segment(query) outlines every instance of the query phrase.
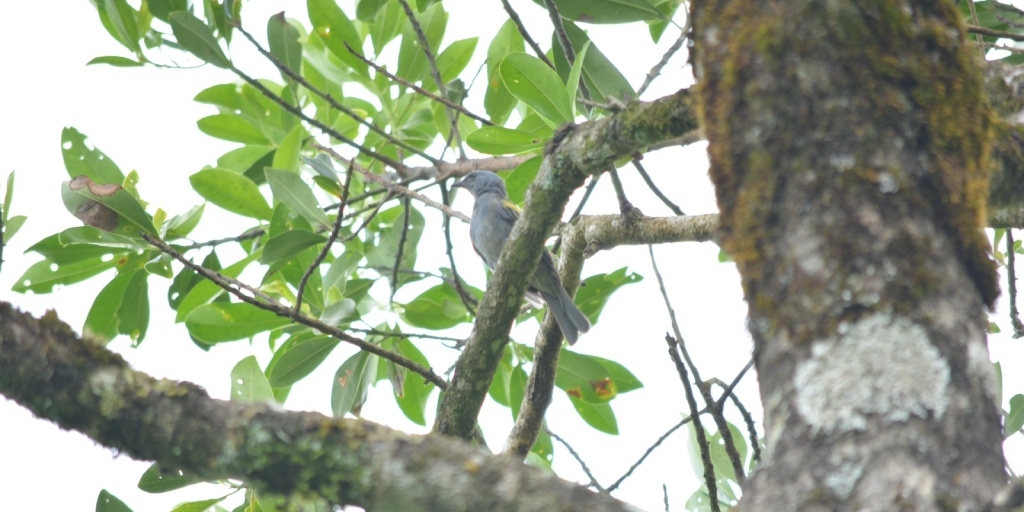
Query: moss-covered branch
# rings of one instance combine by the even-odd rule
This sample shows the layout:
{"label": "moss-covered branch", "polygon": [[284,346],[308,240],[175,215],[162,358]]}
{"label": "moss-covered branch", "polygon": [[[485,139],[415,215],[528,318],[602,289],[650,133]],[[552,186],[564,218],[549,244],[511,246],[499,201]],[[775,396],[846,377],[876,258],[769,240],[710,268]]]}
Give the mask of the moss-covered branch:
{"label": "moss-covered branch", "polygon": [[565,125],[558,131],[546,149],[538,177],[528,191],[524,213],[516,224],[504,249],[498,266],[480,303],[474,330],[455,368],[452,380],[441,401],[433,430],[449,435],[469,438],[476,424],[476,419],[508,339],[508,334],[527,286],[539,261],[544,241],[560,218],[571,193],[582,184],[586,175],[603,172],[619,158],[640,151],[648,145],[682,135],[697,127],[689,91],[682,90],[672,95],[649,103],[635,103],[606,118],[577,126]]}
{"label": "moss-covered branch", "polygon": [[506,511],[549,510],[625,511],[628,506],[605,495],[597,494],[508,457],[494,456],[455,439],[437,435],[411,436],[367,421],[334,419],[308,412],[284,412],[270,405],[212,400],[203,389],[191,384],[157,379],[131,369],[121,357],[90,341],[81,339],[51,311],[40,320],[15,310],[9,303],[0,303],[0,393],[65,429],[78,430],[99,443],[139,459],[158,461],[163,467],[184,469],[210,479],[239,478],[249,485],[275,494],[317,496],[335,505],[355,505],[374,510],[429,511],[473,510]]}

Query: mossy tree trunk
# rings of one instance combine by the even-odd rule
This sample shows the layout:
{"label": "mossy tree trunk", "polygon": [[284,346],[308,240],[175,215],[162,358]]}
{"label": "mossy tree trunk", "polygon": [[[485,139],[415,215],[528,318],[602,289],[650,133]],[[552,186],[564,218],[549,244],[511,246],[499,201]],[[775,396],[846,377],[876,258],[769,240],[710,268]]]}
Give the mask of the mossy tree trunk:
{"label": "mossy tree trunk", "polygon": [[999,291],[982,226],[988,184],[987,163],[992,117],[983,97],[978,50],[965,43],[952,1],[817,0],[777,1],[703,0],[694,3],[695,63],[699,83],[702,121],[710,144],[711,170],[719,204],[722,243],[738,265],[747,301],[763,400],[769,459],[746,485],[741,510],[971,510],[990,500],[1005,481],[995,383],[985,341],[986,312]]}

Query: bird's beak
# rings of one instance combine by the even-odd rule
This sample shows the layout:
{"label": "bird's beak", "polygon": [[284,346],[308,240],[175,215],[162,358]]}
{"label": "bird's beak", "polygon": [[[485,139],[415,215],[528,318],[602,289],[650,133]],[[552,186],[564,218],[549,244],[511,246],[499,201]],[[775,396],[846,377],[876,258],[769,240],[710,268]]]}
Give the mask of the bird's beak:
{"label": "bird's beak", "polygon": [[460,180],[453,183],[452,182],[451,188],[465,188],[464,181],[465,180]]}

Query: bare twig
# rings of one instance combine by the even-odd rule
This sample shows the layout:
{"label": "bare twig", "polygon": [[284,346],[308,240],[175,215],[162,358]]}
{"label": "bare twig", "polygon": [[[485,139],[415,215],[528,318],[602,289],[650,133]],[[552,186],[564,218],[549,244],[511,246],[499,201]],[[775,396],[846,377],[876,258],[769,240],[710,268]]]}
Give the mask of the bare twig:
{"label": "bare twig", "polygon": [[[450,217],[446,216],[442,216],[443,220],[443,228],[445,236],[446,252],[452,273],[452,280],[455,288],[463,304],[472,315],[476,316],[476,311],[473,297],[471,297],[463,285],[457,270],[453,254],[453,245],[451,241]],[[451,203],[448,186],[444,180],[439,183],[443,205],[450,207]]]}
{"label": "bare twig", "polygon": [[653,252],[653,246],[649,245],[649,252],[654,272],[657,278],[662,296],[669,314],[672,326],[680,352],[693,373],[695,382],[722,438],[737,480],[741,485],[745,479],[745,473],[743,465],[727,422],[722,414],[721,409],[711,395],[709,388],[700,377],[698,370],[690,357],[683,341],[674,310],[671,305],[664,282],[656,263]]}
{"label": "bare twig", "polygon": [[1018,339],[1024,336],[1024,324],[1022,324],[1017,307],[1017,292],[1016,281],[1015,258],[1015,246],[1012,229],[1005,229],[1006,236],[1007,272],[1008,290],[1010,305],[1010,318],[1013,331],[1013,338]]}
{"label": "bare twig", "polygon": [[356,346],[362,350],[379,356],[422,376],[425,380],[434,384],[443,389],[447,388],[447,382],[429,369],[406,357],[350,335],[335,327],[304,315],[297,315],[289,308],[285,306],[262,294],[260,298],[253,297],[241,292],[238,284],[229,282],[227,277],[192,262],[163,241],[144,233],[140,235],[148,242],[203,277],[213,282],[238,299],[256,307],[290,319],[297,323],[307,326]]}
{"label": "bare twig", "polygon": [[443,105],[456,110],[467,116],[489,126],[495,125],[489,119],[479,116],[466,109],[462,106],[451,101],[450,99],[439,96],[387,71],[386,69],[367,58],[359,52],[346,45],[350,52],[365,63],[389,79],[415,91],[417,93]]}
{"label": "bare twig", "polygon": [[710,455],[710,449],[705,430],[700,421],[697,409],[697,405],[689,379],[685,365],[679,357],[676,340],[666,333],[665,339],[669,347],[669,354],[674,363],[685,391],[686,400],[691,412],[691,419],[693,423],[704,469],[704,477],[710,500],[710,507],[712,511],[720,512],[717,494],[717,485],[714,467]]}
{"label": "bare twig", "polygon": [[642,95],[656,78],[660,75],[663,69],[675,53],[681,48],[687,37],[691,24],[691,17],[689,11],[687,10],[686,22],[679,36],[676,40],[669,48],[656,65],[651,68],[641,86],[637,91],[637,96]]}
{"label": "bare twig", "polygon": [[[352,168],[364,175],[368,180],[386,188],[393,193],[399,195],[415,199],[433,208],[440,210],[445,214],[459,219],[465,222],[469,223],[469,217],[408,188],[392,182],[385,177],[378,174],[373,173],[358,165],[353,163]],[[349,166],[350,159],[346,159],[331,148],[317,143],[312,143],[310,147],[326,153],[339,162]]]}
{"label": "bare twig", "polygon": [[336,100],[329,94],[324,92],[304,79],[301,75],[290,69],[270,52],[263,48],[251,34],[242,28],[240,23],[234,27],[249,40],[263,56],[272,62],[280,71],[317,96],[327,101],[331,107],[341,112],[382,137],[386,140],[418,155],[436,165],[439,160],[411,145],[395,137],[375,124],[366,120],[352,109],[347,107]]}
{"label": "bare twig", "polygon": [[979,26],[971,25],[966,25],[966,32],[986,36],[1010,39],[1016,41],[1024,41],[1024,34],[995,30]]}
{"label": "bare twig", "polygon": [[398,271],[401,265],[409,229],[409,221],[411,209],[410,199],[406,197],[403,202],[403,208],[404,210],[402,224],[395,262],[392,273],[391,285],[391,292],[389,300],[389,304],[394,303],[394,296],[398,287]]}
{"label": "bare twig", "polygon": [[608,493],[599,483],[594,476],[592,472],[580,456],[564,439],[557,435],[549,429],[545,429],[551,438],[563,445],[580,466],[584,473],[589,479],[590,481],[588,485],[593,487],[599,491],[604,493]]}
{"label": "bare twig", "polygon": [[662,485],[663,495],[663,500],[665,512],[669,512],[670,510],[669,505],[669,501],[667,489],[667,485],[663,483]]}
{"label": "bare twig", "polygon": [[460,342],[465,340],[453,337],[439,336],[423,333],[413,333],[386,331],[375,329],[350,328],[351,331],[365,334],[390,337],[405,338],[417,338],[443,341]]}
{"label": "bare twig", "polygon": [[726,398],[732,395],[734,389],[745,375],[754,365],[754,361],[752,357],[751,359],[740,371],[729,385],[724,387],[723,395],[718,399],[717,407],[721,408]]}
{"label": "bare twig", "polygon": [[314,272],[318,270],[319,266],[323,262],[337,238],[344,218],[344,209],[348,199],[353,173],[350,164],[342,190],[342,195],[338,212],[330,234],[323,248],[311,264],[306,270],[301,279],[297,289],[295,304],[293,310],[293,314],[300,315],[303,294],[309,279]]}
{"label": "bare twig", "polygon": [[227,243],[239,242],[261,237],[265,234],[265,229],[258,227],[247,230],[240,235],[202,242],[195,242],[182,248],[183,251],[189,251],[205,247],[215,247]]}
{"label": "bare twig", "polygon": [[657,186],[656,186],[644,167],[638,159],[633,159],[632,164],[653,193],[674,213],[679,216],[686,215],[678,206],[665,196]]}
{"label": "bare twig", "polygon": [[672,427],[656,440],[641,456],[623,475],[607,488],[607,492],[614,492],[644,461],[656,449],[673,433],[691,421],[691,417],[686,417]]}
{"label": "bare twig", "polygon": [[608,172],[611,178],[616,195],[620,212],[624,216],[628,218],[634,218],[640,211],[635,207],[631,203],[625,195],[624,188],[615,168],[610,168]]}
{"label": "bare twig", "polygon": [[432,179],[441,180],[452,177],[460,177],[476,170],[483,170],[495,172],[511,170],[537,155],[532,153],[520,154],[522,155],[488,157],[484,158],[461,160],[455,163],[443,162],[430,166],[410,167],[404,180],[425,179]]}
{"label": "bare twig", "polygon": [[546,54],[540,47],[535,40],[531,37],[522,21],[515,10],[513,9],[508,0],[501,0],[504,8],[509,17],[516,26],[521,35],[537,56],[541,60],[552,69],[556,69],[554,65],[548,58]]}
{"label": "bare twig", "polygon": [[[559,11],[553,0],[544,0],[544,4],[547,9],[555,31],[557,39],[566,57],[566,59],[570,67],[574,65],[576,58],[576,53],[567,33]],[[591,94],[586,82],[581,74],[579,82],[579,92],[583,99],[588,100],[592,99]]]}
{"label": "bare twig", "polygon": [[[429,42],[422,28],[413,11],[406,0],[398,0],[403,9],[419,41],[428,63],[431,75],[438,89],[438,95],[447,98],[447,89],[439,71],[434,54],[434,49],[430,48]],[[449,106],[446,110],[446,114],[450,122],[452,135],[460,152],[462,159],[466,157],[457,123],[457,118]]]}
{"label": "bare twig", "polygon": [[[967,0],[972,19],[972,22],[976,25],[980,25],[975,5],[974,4],[974,0]],[[976,42],[980,45],[983,41],[983,37],[979,34],[975,34]],[[983,61],[985,58],[985,50],[983,47],[979,47],[980,56]]]}

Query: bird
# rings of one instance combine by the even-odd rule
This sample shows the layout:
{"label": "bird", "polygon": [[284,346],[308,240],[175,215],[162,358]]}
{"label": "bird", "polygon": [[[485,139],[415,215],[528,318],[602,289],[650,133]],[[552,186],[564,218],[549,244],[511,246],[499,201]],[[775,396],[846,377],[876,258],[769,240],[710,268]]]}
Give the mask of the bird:
{"label": "bird", "polygon": [[[464,188],[476,199],[470,221],[470,238],[474,249],[492,271],[496,268],[502,250],[519,215],[519,208],[508,199],[504,182],[498,175],[485,171],[473,171],[459,181],[452,184],[452,188]],[[589,331],[591,324],[587,317],[575,304],[562,284],[555,268],[551,254],[545,249],[527,292],[527,299],[532,305],[539,306],[539,297],[547,304],[569,345],[575,344],[580,334]]]}

